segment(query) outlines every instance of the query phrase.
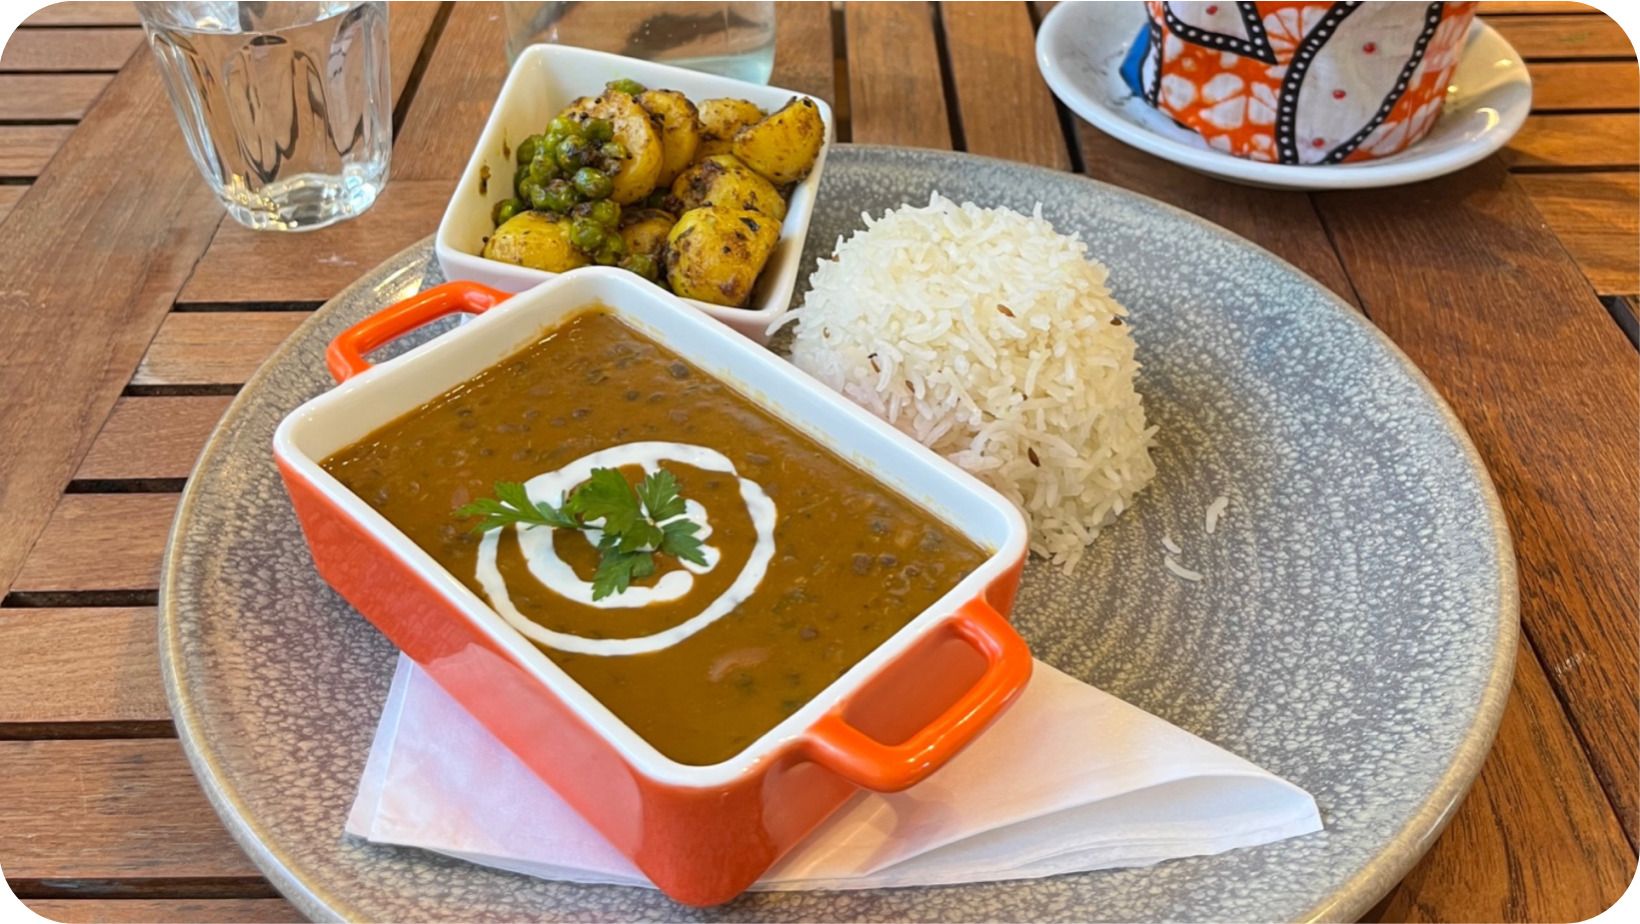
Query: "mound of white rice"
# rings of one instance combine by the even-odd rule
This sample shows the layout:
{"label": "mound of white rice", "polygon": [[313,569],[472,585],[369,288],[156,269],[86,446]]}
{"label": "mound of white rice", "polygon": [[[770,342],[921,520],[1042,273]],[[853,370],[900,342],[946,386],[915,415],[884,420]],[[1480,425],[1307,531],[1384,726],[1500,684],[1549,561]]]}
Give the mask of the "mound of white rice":
{"label": "mound of white rice", "polygon": [[797,319],[790,357],[800,367],[987,482],[1020,506],[1030,523],[1032,549],[1070,570],[1100,529],[1121,513],[1155,473],[1148,451],[1152,436],[1134,380],[1138,365],[1124,310],[1108,293],[1106,268],[1088,258],[1082,241],[1058,234],[1040,215],[956,203],[935,194],[927,207],[903,206],[876,220],[865,214],[866,229],[838,242],[833,259],[821,259],[803,305],[776,323]]}

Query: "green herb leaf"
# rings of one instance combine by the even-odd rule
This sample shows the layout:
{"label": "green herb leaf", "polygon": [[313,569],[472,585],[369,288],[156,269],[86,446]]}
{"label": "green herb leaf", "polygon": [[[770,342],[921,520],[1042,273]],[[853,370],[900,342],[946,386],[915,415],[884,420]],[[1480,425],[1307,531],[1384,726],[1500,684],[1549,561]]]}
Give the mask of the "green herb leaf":
{"label": "green herb leaf", "polygon": [[631,486],[617,469],[594,468],[587,481],[573,491],[564,504],[565,511],[578,517],[583,524],[602,519],[601,528],[607,533],[624,534],[640,516],[638,500]]}
{"label": "green herb leaf", "polygon": [[600,600],[608,596],[626,591],[634,580],[652,575],[656,567],[651,552],[624,553],[617,550],[604,552],[593,578],[593,601]]}
{"label": "green herb leaf", "polygon": [[662,527],[663,536],[659,546],[660,551],[682,560],[703,566],[708,564],[701,550],[702,541],[694,535],[701,527],[690,520],[675,520]]}
{"label": "green herb leaf", "polygon": [[472,531],[478,533],[515,524],[561,528],[580,528],[580,524],[561,510],[545,503],[532,503],[523,485],[519,483],[497,482],[494,487],[497,498],[481,498],[456,510],[457,517],[482,517]]}
{"label": "green herb leaf", "polygon": [[685,513],[686,508],[684,500],[680,495],[680,488],[676,477],[664,467],[647,475],[638,488],[638,494],[647,515],[652,522],[659,523],[680,516]]}

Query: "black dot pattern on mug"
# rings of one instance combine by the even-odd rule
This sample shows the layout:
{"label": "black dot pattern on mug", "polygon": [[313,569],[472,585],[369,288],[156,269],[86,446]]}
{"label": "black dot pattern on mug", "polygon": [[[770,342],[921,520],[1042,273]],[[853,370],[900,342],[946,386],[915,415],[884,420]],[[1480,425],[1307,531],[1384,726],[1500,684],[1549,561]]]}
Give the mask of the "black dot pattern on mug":
{"label": "black dot pattern on mug", "polygon": [[1336,164],[1341,162],[1358,147],[1380,126],[1403,96],[1426,53],[1427,47],[1439,27],[1444,7],[1444,2],[1432,2],[1426,13],[1424,27],[1414,44],[1413,52],[1400,73],[1393,90],[1384,100],[1375,114],[1364,127],[1348,140],[1334,148],[1321,162],[1327,164]]}
{"label": "black dot pattern on mug", "polygon": [[1334,3],[1319,23],[1307,34],[1296,51],[1278,92],[1278,104],[1276,124],[1276,144],[1279,161],[1284,164],[1295,164],[1299,162],[1295,132],[1297,101],[1300,87],[1317,51],[1334,33],[1342,22],[1359,6],[1359,2]]}
{"label": "black dot pattern on mug", "polygon": [[1247,38],[1241,38],[1192,26],[1179,19],[1167,2],[1162,5],[1164,19],[1170,31],[1182,40],[1206,47],[1232,52],[1270,64],[1276,64],[1276,56],[1265,32],[1256,5],[1250,2],[1239,2],[1235,4],[1242,19]]}

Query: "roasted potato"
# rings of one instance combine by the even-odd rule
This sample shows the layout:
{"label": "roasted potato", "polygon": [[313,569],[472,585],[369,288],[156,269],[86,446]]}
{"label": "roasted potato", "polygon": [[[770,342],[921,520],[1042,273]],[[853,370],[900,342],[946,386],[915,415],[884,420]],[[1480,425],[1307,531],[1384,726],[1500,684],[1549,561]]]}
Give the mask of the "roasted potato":
{"label": "roasted potato", "polygon": [[612,177],[613,187],[610,198],[623,205],[638,201],[651,193],[657,185],[664,161],[661,139],[650,120],[650,115],[631,95],[615,90],[606,90],[601,96],[576,99],[564,112],[567,117],[582,122],[595,118],[607,119],[614,127],[614,139],[626,149],[627,154]]}
{"label": "roasted potato", "polygon": [[768,216],[778,223],[784,219],[788,204],[771,183],[742,163],[732,155],[724,154],[710,157],[691,167],[678,177],[671,191],[684,211],[710,205],[756,211]]}
{"label": "roasted potato", "polygon": [[656,184],[661,187],[669,187],[674,180],[694,159],[701,140],[701,128],[696,107],[682,94],[674,90],[651,89],[637,97],[637,101],[651,116],[651,122],[660,136],[663,152],[663,164]]}
{"label": "roasted potato", "polygon": [[746,100],[729,98],[716,98],[702,101],[698,107],[698,114],[702,129],[702,139],[696,155],[698,159],[729,152],[735,135],[742,127],[756,123],[764,118],[764,112],[754,104]]}
{"label": "roasted potato", "polygon": [[571,240],[571,221],[544,212],[525,211],[511,218],[494,231],[484,247],[482,255],[486,258],[552,272],[562,272],[586,265],[591,261]]}
{"label": "roasted potato", "polygon": [[673,292],[680,296],[732,307],[746,307],[756,280],[779,240],[779,223],[755,211],[709,206],[685,212],[669,234],[665,257],[666,276]]}
{"label": "roasted potato", "polygon": [[619,232],[629,254],[645,254],[658,258],[666,245],[669,233],[678,220],[674,215],[661,209],[645,208],[623,212]]}
{"label": "roasted potato", "polygon": [[817,159],[825,138],[825,124],[814,101],[805,97],[796,97],[780,110],[752,125],[741,129],[734,135],[731,147],[733,154],[749,167],[777,186],[796,182],[807,176]]}

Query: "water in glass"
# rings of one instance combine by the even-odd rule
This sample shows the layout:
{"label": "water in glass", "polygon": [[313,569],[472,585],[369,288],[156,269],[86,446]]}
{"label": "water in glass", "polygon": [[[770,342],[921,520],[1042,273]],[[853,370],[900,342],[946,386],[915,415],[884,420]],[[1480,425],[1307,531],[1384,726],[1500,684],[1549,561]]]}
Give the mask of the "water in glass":
{"label": "water in glass", "polygon": [[514,61],[528,44],[543,42],[583,47],[715,73],[759,84],[768,82],[773,67],[775,46],[775,11],[773,2],[622,2],[618,3],[544,2],[503,4],[508,28],[508,58]]}
{"label": "water in glass", "polygon": [[233,218],[255,229],[307,230],[360,214],[371,205],[387,178],[391,144],[391,100],[386,3],[346,2],[142,2],[137,6],[189,147],[201,171]]}

